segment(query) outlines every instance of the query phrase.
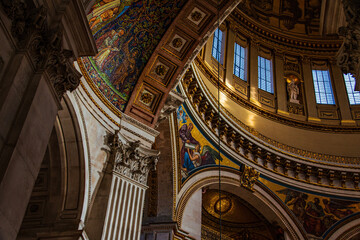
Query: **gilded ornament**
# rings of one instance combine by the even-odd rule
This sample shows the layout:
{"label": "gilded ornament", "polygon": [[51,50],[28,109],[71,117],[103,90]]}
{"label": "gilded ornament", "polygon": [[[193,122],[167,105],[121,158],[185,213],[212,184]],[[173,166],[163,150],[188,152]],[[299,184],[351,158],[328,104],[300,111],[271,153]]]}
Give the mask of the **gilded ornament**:
{"label": "gilded ornament", "polygon": [[151,104],[151,103],[153,99],[153,95],[147,92],[146,92],[142,94],[140,100],[142,102],[148,105]]}
{"label": "gilded ornament", "polygon": [[158,76],[163,77],[166,73],[166,69],[164,65],[159,65],[155,68],[155,72]]}
{"label": "gilded ornament", "polygon": [[192,20],[196,22],[200,20],[201,20],[202,16],[202,14],[198,11],[194,10],[196,11],[192,12],[190,16]]}
{"label": "gilded ornament", "polygon": [[180,48],[183,44],[183,43],[182,39],[178,38],[174,38],[176,39],[173,39],[172,44],[174,48]]}
{"label": "gilded ornament", "polygon": [[260,173],[258,172],[253,168],[248,166],[244,166],[244,169],[240,176],[240,182],[241,186],[251,191],[255,191],[254,189],[254,185],[257,180],[259,179]]}

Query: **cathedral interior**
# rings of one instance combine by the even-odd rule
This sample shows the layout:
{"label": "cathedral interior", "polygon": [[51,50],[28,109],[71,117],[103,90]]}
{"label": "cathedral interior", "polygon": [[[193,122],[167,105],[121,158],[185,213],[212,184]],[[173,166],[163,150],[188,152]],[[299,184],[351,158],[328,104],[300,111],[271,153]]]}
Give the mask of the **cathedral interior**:
{"label": "cathedral interior", "polygon": [[360,240],[360,1],[355,0],[0,0],[0,240],[181,240]]}

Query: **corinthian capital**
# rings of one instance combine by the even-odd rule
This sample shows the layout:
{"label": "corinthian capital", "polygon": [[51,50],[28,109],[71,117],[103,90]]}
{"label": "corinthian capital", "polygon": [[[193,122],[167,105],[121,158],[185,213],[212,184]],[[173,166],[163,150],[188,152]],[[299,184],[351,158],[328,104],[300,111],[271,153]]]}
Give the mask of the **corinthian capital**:
{"label": "corinthian capital", "polygon": [[[7,16],[11,21],[11,33],[17,44],[17,48],[22,51],[28,51],[30,58],[37,70],[46,72],[49,80],[59,100],[67,90],[72,91],[79,85],[81,75],[74,67],[72,63],[74,59],[74,55],[72,51],[63,48],[63,32],[60,22],[52,23],[51,28],[48,22],[47,15],[47,8],[43,6],[35,7],[26,1],[16,0],[0,0],[0,8]],[[69,1],[63,1],[65,5]]]}
{"label": "corinthian capital", "polygon": [[119,139],[118,132],[114,133],[116,134],[111,134],[108,138],[108,145],[110,148],[111,159],[113,159],[113,171],[121,175],[129,178],[142,184],[146,185],[149,171],[156,168],[159,156],[159,152],[155,150],[145,148],[141,146],[139,141],[132,142],[128,142],[124,143]]}

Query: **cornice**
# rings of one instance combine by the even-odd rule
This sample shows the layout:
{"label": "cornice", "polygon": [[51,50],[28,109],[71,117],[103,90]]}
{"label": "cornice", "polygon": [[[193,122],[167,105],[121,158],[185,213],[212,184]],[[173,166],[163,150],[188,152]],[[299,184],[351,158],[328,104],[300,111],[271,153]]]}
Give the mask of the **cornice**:
{"label": "cornice", "polygon": [[262,43],[265,43],[265,45],[276,46],[277,49],[283,49],[289,52],[303,53],[309,55],[335,57],[336,53],[340,47],[342,42],[338,37],[330,37],[324,38],[320,36],[318,37],[311,36],[305,35],[292,35],[283,33],[262,25],[257,22],[255,22],[248,17],[237,8],[233,12],[228,19],[230,26],[235,32],[239,32],[252,39],[257,40]]}

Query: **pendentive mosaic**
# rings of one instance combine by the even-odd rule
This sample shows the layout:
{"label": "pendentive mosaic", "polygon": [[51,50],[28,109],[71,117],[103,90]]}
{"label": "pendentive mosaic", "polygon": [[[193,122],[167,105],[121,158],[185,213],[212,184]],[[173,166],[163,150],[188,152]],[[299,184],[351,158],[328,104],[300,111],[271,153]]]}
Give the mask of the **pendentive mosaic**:
{"label": "pendentive mosaic", "polygon": [[197,125],[187,111],[185,106],[183,103],[177,110],[178,139],[179,143],[179,160],[178,164],[180,171],[181,175],[179,179],[183,182],[194,173],[198,171],[207,167],[211,167],[218,166],[220,160],[221,167],[222,166],[228,167],[239,170],[241,164],[232,160],[223,154],[219,154],[218,150],[206,137],[200,130]]}
{"label": "pendentive mosaic", "polygon": [[163,35],[179,12],[186,1],[182,0],[173,1],[167,0],[98,0],[88,15],[89,24],[98,49],[98,55],[91,57],[81,58],[81,62],[86,70],[83,74],[88,75],[99,90],[116,108],[122,111],[124,110],[139,76]]}
{"label": "pendentive mosaic", "polygon": [[294,215],[307,233],[318,237],[325,238],[329,230],[342,222],[346,219],[354,215],[358,215],[360,211],[360,199],[355,199],[343,198],[335,196],[327,196],[303,191],[282,186],[260,177],[260,181],[268,187],[272,192],[278,196]]}

